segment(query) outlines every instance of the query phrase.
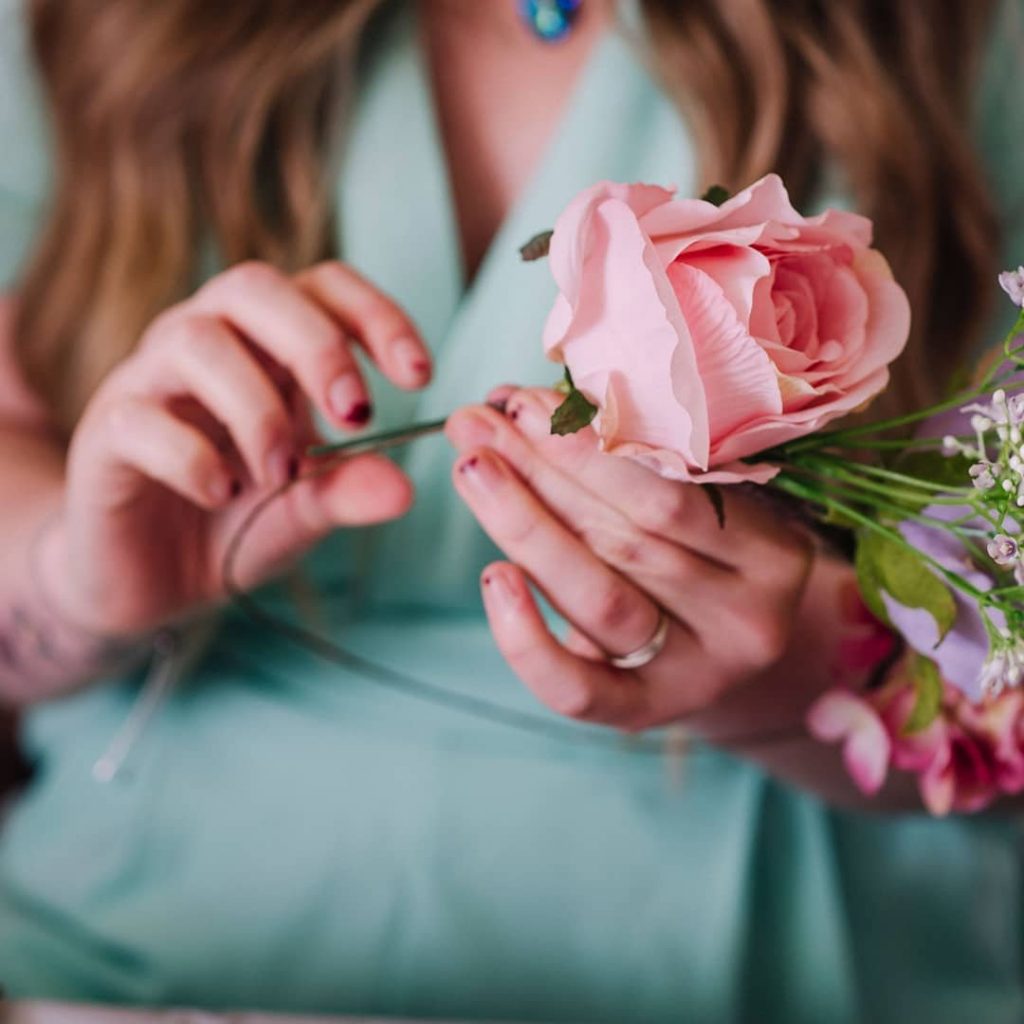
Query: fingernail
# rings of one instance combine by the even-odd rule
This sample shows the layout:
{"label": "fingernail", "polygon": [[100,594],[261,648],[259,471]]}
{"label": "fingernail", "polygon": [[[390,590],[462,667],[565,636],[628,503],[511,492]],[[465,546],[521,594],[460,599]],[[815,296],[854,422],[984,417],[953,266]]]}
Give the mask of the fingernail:
{"label": "fingernail", "polygon": [[483,582],[487,592],[493,599],[503,604],[509,604],[513,602],[516,595],[508,579],[501,572],[493,571],[484,575]]}
{"label": "fingernail", "polygon": [[287,442],[281,442],[271,450],[266,459],[267,482],[272,486],[278,486],[282,484],[288,479],[290,462],[295,457],[291,444]]}
{"label": "fingernail", "polygon": [[361,426],[366,424],[370,420],[372,413],[372,405],[367,401],[363,400],[353,404],[344,417],[345,421],[350,424],[356,426]]}
{"label": "fingernail", "polygon": [[230,498],[236,498],[242,493],[242,485],[241,481],[237,479],[233,479],[230,484]]}
{"label": "fingernail", "polygon": [[509,403],[506,409],[506,415],[508,419],[514,422],[520,431],[528,434],[539,432],[548,433],[549,419],[532,401],[525,401],[520,398]]}
{"label": "fingernail", "polygon": [[293,455],[288,463],[288,479],[293,482],[298,478],[300,465],[298,457]]}
{"label": "fingernail", "polygon": [[347,423],[361,425],[369,419],[370,409],[360,377],[355,371],[347,371],[333,381],[327,390],[327,402],[332,413],[337,419]]}
{"label": "fingernail", "polygon": [[460,464],[459,471],[462,476],[475,485],[488,490],[496,487],[502,482],[502,473],[496,462],[492,459],[473,455]]}
{"label": "fingernail", "polygon": [[420,380],[430,372],[431,363],[424,355],[423,347],[411,337],[401,337],[392,342],[391,349],[394,360],[403,367],[407,375]]}

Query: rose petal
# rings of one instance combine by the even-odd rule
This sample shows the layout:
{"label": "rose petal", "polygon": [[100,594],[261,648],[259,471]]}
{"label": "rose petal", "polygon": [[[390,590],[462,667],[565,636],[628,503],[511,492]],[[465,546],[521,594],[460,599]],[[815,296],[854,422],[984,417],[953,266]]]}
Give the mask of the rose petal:
{"label": "rose petal", "polygon": [[735,311],[740,323],[749,330],[755,292],[760,281],[770,279],[772,269],[769,261],[762,253],[750,248],[731,245],[704,249],[693,253],[687,252],[683,261],[687,266],[703,272],[716,283]]}
{"label": "rose petal", "polygon": [[712,445],[719,438],[735,431],[745,423],[782,412],[782,401],[774,370],[765,352],[743,328],[732,305],[727,301],[721,288],[706,274],[684,263],[678,262],[668,268],[667,274],[678,299],[683,318],[689,330],[706,399]]}
{"label": "rose petal", "polygon": [[[606,199],[613,198],[622,201],[639,217],[656,207],[671,200],[674,192],[657,186],[638,184],[623,184],[603,180],[583,191],[573,199],[556,221],[550,243],[548,263],[560,291],[573,309],[577,305],[582,280],[583,270],[591,244],[590,228],[595,211]],[[545,337],[545,347],[549,351],[562,339]]]}
{"label": "rose petal", "polygon": [[709,428],[704,392],[688,330],[670,284],[632,210],[625,202],[611,197],[592,207],[587,233],[590,242],[576,294],[572,319],[557,346],[579,389],[602,406],[614,401],[614,414],[605,413],[595,425],[609,448],[624,439],[677,450],[694,466],[706,467],[709,445]]}

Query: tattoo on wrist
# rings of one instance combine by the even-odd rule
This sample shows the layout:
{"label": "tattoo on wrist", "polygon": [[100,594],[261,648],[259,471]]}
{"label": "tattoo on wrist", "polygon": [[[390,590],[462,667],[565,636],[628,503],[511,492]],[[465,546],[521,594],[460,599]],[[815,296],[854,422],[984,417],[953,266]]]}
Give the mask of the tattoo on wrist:
{"label": "tattoo on wrist", "polygon": [[149,648],[150,635],[128,638],[106,637],[95,633],[67,618],[48,594],[40,564],[41,546],[54,523],[51,519],[39,529],[29,553],[28,589],[7,607],[0,607],[0,682],[6,678],[22,690],[29,686],[47,688],[46,684],[74,683],[85,680],[133,661]]}

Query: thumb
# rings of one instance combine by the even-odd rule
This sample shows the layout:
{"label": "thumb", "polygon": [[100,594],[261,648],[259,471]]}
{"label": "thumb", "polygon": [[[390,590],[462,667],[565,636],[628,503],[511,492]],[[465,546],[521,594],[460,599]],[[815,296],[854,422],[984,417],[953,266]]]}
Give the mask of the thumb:
{"label": "thumb", "polygon": [[224,522],[222,537],[215,547],[221,551],[217,572],[223,572],[223,560],[241,529],[246,532],[237,549],[232,569],[233,581],[246,590],[282,570],[327,534],[338,527],[367,525],[399,517],[407,511],[413,500],[413,487],[407,476],[392,462],[380,455],[364,455],[346,459],[328,470],[303,475],[252,517],[264,495],[246,505]]}

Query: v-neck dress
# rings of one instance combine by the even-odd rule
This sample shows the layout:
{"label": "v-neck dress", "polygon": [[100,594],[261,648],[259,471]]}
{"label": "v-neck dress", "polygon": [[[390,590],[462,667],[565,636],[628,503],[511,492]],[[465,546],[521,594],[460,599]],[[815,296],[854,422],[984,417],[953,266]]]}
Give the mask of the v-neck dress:
{"label": "v-neck dress", "polygon": [[[38,769],[31,785],[9,810],[0,835],[0,979],[10,996],[487,1020],[625,1022],[1020,1022],[1024,1017],[1021,848],[1016,823],[997,819],[874,818],[836,812],[725,753],[698,745],[675,773],[662,757],[610,736],[602,745],[513,727],[418,700],[357,669],[334,665],[230,611],[209,651],[151,721],[113,784],[93,782],[90,767],[125,720],[140,678],[112,679],[26,715],[23,740]],[[554,291],[544,264],[521,265],[516,246],[549,224],[574,192],[600,178],[656,181],[694,190],[694,155],[684,127],[623,38],[609,34],[593,55],[541,165],[501,229],[471,287],[464,287],[447,173],[413,26],[400,16],[376,42],[338,172],[339,251],[404,304],[422,327],[436,357],[436,381],[421,395],[401,394],[375,378],[379,428],[444,414],[502,382],[551,383],[538,336]],[[398,454],[419,490],[416,506],[400,523],[335,534],[304,560],[318,628],[347,650],[450,691],[557,722],[536,706],[496,653],[480,605],[477,574],[496,553],[450,489],[451,450],[434,437]],[[0,22],[0,281],[13,282],[41,217],[50,166],[45,131],[18,11],[4,0]],[[1003,196],[1024,199],[1019,64],[1009,50],[993,57],[979,128]],[[267,608],[294,619],[294,590],[275,584],[258,595]]]}

